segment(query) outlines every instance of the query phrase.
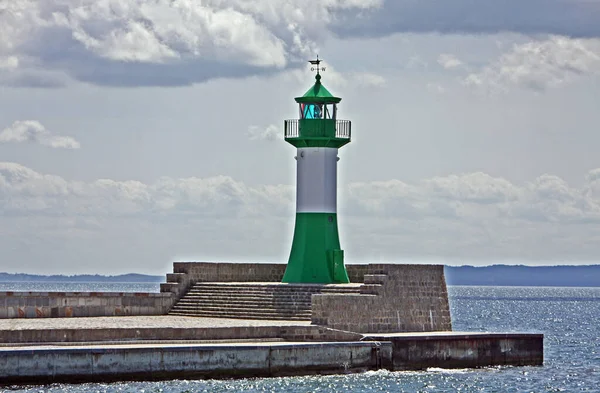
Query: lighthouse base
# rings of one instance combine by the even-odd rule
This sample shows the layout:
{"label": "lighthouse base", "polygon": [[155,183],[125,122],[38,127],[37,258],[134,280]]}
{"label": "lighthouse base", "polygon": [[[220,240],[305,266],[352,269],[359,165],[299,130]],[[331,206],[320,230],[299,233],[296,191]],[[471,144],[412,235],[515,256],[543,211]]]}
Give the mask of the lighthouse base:
{"label": "lighthouse base", "polygon": [[342,283],[350,283],[344,264],[344,254],[340,247],[337,222],[337,215],[333,213],[297,213],[292,248],[288,262],[282,282],[287,283],[319,283],[323,284]]}

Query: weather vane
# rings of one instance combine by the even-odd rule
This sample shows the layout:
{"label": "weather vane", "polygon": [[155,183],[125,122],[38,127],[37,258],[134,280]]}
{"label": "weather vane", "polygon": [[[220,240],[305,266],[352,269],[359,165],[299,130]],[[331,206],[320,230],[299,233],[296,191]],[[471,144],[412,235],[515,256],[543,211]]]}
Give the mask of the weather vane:
{"label": "weather vane", "polygon": [[327,69],[324,67],[319,67],[319,64],[323,61],[319,59],[318,54],[316,60],[309,60],[309,63],[313,65],[313,67],[311,67],[311,71],[316,71],[317,73],[318,76],[321,70],[322,71],[324,72]]}

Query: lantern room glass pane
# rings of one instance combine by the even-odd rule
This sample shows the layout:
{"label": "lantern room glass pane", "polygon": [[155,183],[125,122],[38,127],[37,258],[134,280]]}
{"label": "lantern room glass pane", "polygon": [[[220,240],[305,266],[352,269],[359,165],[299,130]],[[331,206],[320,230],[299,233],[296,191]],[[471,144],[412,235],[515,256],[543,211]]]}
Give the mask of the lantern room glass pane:
{"label": "lantern room glass pane", "polygon": [[299,105],[300,119],[336,119],[337,115],[337,104],[332,104],[303,103]]}
{"label": "lantern room glass pane", "polygon": [[321,104],[300,104],[301,114],[301,118],[304,119],[321,119],[323,116],[323,105]]}
{"label": "lantern room glass pane", "polygon": [[336,119],[337,115],[337,105],[335,104],[304,103],[299,104],[300,119]]}

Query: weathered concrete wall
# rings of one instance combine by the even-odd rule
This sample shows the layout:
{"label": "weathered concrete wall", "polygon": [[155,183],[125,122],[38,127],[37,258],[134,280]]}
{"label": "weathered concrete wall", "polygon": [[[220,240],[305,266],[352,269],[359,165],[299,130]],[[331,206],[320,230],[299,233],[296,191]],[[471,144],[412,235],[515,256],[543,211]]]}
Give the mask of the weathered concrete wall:
{"label": "weathered concrete wall", "polygon": [[370,264],[364,280],[363,295],[339,295],[321,294],[312,296],[312,323],[336,329],[365,333],[446,331],[452,330],[447,290],[442,265],[414,265]]}
{"label": "weathered concrete wall", "polygon": [[11,318],[85,317],[94,316],[147,315],[159,315],[166,314],[173,304],[174,298],[170,293],[120,293],[98,292],[0,292],[0,319]]}
{"label": "weathered concrete wall", "polygon": [[425,369],[431,367],[454,368],[468,368],[498,366],[539,366],[543,365],[543,334],[493,333],[452,333],[450,334],[412,335],[385,335],[381,336],[373,335],[364,339],[369,340],[385,340],[393,342],[393,370],[408,370]]}
{"label": "weathered concrete wall", "polygon": [[318,374],[371,370],[391,367],[392,349],[391,343],[352,342],[348,343],[273,343],[202,345],[139,345],[62,347],[49,349],[39,348],[0,348],[0,384],[100,381],[143,379],[148,380],[181,378],[220,377],[246,377]]}

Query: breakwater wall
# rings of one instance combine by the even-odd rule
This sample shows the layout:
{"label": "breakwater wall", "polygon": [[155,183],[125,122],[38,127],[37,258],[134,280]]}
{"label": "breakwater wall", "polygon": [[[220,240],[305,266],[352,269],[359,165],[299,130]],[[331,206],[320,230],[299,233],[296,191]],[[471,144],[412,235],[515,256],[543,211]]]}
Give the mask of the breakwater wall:
{"label": "breakwater wall", "polygon": [[[363,333],[450,331],[452,327],[448,296],[443,265],[374,264],[346,265],[352,283],[361,283],[360,293],[343,293],[313,294],[311,298],[311,319],[313,324],[335,329]],[[161,284],[161,291],[171,293],[178,301],[196,284],[205,282],[216,283],[225,283],[280,282],[285,270],[286,264],[256,264],[175,262],[173,266],[174,273],[167,274],[167,283]],[[216,307],[208,300],[204,300],[198,307]],[[243,310],[249,315],[256,310]],[[289,307],[295,307],[291,299]],[[283,286],[280,292],[285,293]]]}
{"label": "breakwater wall", "polygon": [[363,336],[357,341],[333,342],[239,342],[235,343],[151,342],[89,343],[13,345],[0,346],[0,384],[112,381],[125,380],[154,380],[180,378],[232,378],[341,373],[383,369],[395,371],[404,370],[421,370],[433,367],[448,368],[471,368],[495,366],[543,366],[543,334],[444,332],[446,333],[399,333]]}
{"label": "breakwater wall", "polygon": [[101,345],[62,347],[12,348],[0,348],[0,384],[109,381],[126,380],[152,380],[182,378],[205,378],[262,377],[353,372],[391,368],[392,350],[391,343],[357,342],[329,343],[262,343],[240,344],[149,344],[121,345],[117,346]]}
{"label": "breakwater wall", "polygon": [[169,293],[123,293],[101,292],[0,292],[0,319],[13,318],[44,318],[77,317],[155,315],[166,314],[173,304],[174,296]]}
{"label": "breakwater wall", "polygon": [[431,367],[454,368],[471,368],[497,366],[542,366],[544,353],[543,334],[527,333],[496,333],[474,332],[470,333],[441,332],[424,334],[414,333],[397,333],[378,335],[366,335],[362,340],[381,341],[390,341],[393,346],[392,370],[407,370],[426,369]]}
{"label": "breakwater wall", "polygon": [[[333,329],[363,333],[408,332],[418,331],[451,331],[452,327],[443,265],[370,264],[351,264],[346,267],[352,283],[361,284],[360,293],[311,295],[309,317],[313,324]],[[287,264],[180,262],[174,262],[173,273],[166,274],[166,282],[161,284],[159,293],[54,292],[0,292],[0,319],[13,318],[36,318],[165,315],[196,283],[258,283],[281,282]],[[291,301],[303,301],[299,298]]]}

